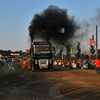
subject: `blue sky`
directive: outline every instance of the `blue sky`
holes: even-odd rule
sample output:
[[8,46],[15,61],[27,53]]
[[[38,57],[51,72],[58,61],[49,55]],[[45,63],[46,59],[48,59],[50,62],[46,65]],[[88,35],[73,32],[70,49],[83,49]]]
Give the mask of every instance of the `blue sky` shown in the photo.
[[[75,19],[78,19],[80,21],[88,20],[93,17],[96,16],[96,12],[100,7],[100,0],[0,0],[0,42],[0,49],[5,50],[10,50],[14,51],[19,50],[26,51],[27,48],[28,50],[30,46],[29,37],[28,26],[29,26],[32,19],[35,14],[38,13],[38,14],[40,13],[51,5],[57,6],[62,9],[67,9],[69,17],[70,16],[75,16]],[[94,26],[95,28],[95,25]],[[100,45],[100,42],[99,43]]]

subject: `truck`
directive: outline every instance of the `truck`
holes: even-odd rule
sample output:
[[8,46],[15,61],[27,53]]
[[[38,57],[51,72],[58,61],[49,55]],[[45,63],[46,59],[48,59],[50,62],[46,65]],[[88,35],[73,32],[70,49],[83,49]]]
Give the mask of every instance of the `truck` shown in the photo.
[[50,71],[54,70],[53,69],[53,52],[55,49],[55,47],[52,47],[52,46],[51,42],[33,42],[31,45],[30,51],[31,59],[31,69],[34,73],[37,69],[48,69]]

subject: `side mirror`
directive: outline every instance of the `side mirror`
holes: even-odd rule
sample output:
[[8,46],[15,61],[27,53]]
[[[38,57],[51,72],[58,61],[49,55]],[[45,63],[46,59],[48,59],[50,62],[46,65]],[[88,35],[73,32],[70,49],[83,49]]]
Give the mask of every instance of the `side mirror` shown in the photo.
[[55,47],[50,47],[50,51],[55,51]]

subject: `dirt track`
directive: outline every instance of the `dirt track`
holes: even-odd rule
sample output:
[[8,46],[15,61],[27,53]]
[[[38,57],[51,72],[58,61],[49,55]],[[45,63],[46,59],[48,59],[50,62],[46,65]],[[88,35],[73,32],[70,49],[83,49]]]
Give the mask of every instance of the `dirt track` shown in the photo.
[[15,69],[14,71],[12,70],[6,69],[6,73],[4,75],[0,76],[0,100],[99,100],[100,98],[100,76],[96,76],[96,72],[93,72],[81,70],[69,70],[67,69],[54,67],[54,71],[53,72],[49,72],[46,70],[39,70],[36,72],[29,71],[26,69],[22,69],[20,64],[14,64]]

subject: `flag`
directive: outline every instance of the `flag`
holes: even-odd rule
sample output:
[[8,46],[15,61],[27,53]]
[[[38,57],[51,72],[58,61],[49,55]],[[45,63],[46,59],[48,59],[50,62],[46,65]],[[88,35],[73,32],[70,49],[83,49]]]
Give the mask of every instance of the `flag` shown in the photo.
[[[96,43],[95,41],[90,38],[90,46],[93,46],[91,45],[96,46]],[[100,46],[97,44],[97,45],[99,48]]]
[[92,61],[91,64],[92,66],[95,65],[95,62]]
[[[93,45],[96,46],[96,43],[93,39]],[[99,47],[98,43],[97,46]]]
[[69,52],[73,53],[72,47],[70,50],[72,51]]
[[93,41],[90,37],[90,46],[93,45]]
[[90,59],[92,55],[92,53],[88,52],[88,55]]
[[30,49],[28,49],[27,48],[26,53],[30,53]]
[[71,49],[70,54],[71,52],[70,57],[75,57],[75,56],[71,47],[70,51]]

